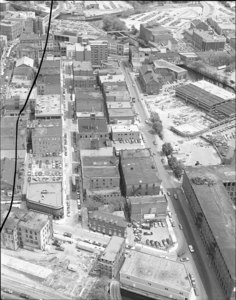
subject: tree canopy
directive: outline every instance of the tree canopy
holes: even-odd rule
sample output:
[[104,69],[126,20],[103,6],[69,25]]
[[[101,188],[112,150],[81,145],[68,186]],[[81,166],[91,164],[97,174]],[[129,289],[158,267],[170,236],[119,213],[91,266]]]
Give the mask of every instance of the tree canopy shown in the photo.
[[164,143],[162,146],[162,152],[167,156],[171,155],[173,152],[173,148],[171,144],[169,143]]
[[105,16],[103,19],[103,30],[108,31],[116,31],[127,30],[127,26],[126,28],[125,22],[121,21],[119,18],[112,16]]

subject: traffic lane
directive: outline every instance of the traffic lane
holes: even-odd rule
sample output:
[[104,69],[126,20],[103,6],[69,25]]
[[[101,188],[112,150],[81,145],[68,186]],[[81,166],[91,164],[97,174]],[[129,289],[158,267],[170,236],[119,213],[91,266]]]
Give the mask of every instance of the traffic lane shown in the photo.
[[17,295],[14,293],[15,294],[11,293],[13,294],[5,293],[5,292],[1,290],[1,300],[6,300],[4,299],[9,300],[22,300],[22,298]]
[[203,245],[192,218],[190,214],[188,203],[186,198],[182,191],[177,190],[178,196],[178,200],[174,201],[175,209],[179,216],[179,220],[182,222],[184,234],[189,244],[193,245],[195,251],[193,257],[198,273],[200,276],[198,276],[199,282],[202,282],[209,299],[214,299],[218,300],[225,299],[221,289],[220,290],[219,285],[213,269],[209,270],[209,260],[207,256],[206,251]]

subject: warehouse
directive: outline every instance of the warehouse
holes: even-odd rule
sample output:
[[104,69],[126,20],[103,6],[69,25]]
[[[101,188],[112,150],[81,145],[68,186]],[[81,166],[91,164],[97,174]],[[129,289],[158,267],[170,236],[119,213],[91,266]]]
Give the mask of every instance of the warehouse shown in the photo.
[[176,96],[184,100],[188,103],[189,102],[207,111],[211,111],[216,108],[216,106],[229,101],[235,99],[235,94],[234,94],[223,89],[209,82],[202,80],[200,81],[188,84],[184,86],[177,87],[176,90]]

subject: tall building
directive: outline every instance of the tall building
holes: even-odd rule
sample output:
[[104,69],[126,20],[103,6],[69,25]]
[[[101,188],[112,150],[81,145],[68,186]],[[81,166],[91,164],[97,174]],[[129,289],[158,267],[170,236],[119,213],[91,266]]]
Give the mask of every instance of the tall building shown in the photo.
[[91,59],[92,65],[94,68],[97,67],[101,67],[102,62],[105,61],[106,63],[108,56],[108,42],[104,40],[93,40],[95,41],[90,41],[89,44],[91,48]]
[[145,41],[148,43],[148,42],[159,43],[165,43],[173,39],[173,36],[170,30],[169,30],[157,23],[155,24],[148,23],[146,24],[140,24],[140,37]]
[[113,278],[117,276],[123,263],[125,259],[125,239],[120,237],[114,236],[112,236],[104,252],[98,259],[98,263],[101,273],[101,275],[106,276],[110,278]]
[[225,299],[235,299],[236,286],[235,257],[236,246],[235,231],[235,214],[236,186],[235,171],[232,167],[220,166],[198,166],[196,167],[190,167],[186,168],[183,178],[183,188],[190,205],[190,211],[198,229],[204,245],[208,254],[214,270],[225,295]]
[[120,271],[120,282],[121,288],[143,296],[152,298],[153,299],[174,299],[181,300],[192,299],[195,295],[186,269],[184,264],[156,256],[154,256],[136,251],[130,251]]

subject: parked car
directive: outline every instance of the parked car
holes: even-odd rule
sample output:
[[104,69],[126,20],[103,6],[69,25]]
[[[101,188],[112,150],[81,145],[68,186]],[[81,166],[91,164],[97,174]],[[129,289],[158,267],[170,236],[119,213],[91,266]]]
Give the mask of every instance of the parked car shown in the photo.
[[64,251],[66,249],[62,246],[59,246],[55,248],[56,250],[60,251]]
[[183,226],[180,224],[179,223],[179,227],[182,231],[183,230]]
[[59,246],[60,246],[61,242],[59,240],[55,239],[52,244],[52,245]]
[[153,235],[153,232],[144,232],[144,235]]
[[189,259],[188,257],[184,257],[180,259],[181,262],[185,262],[190,260]]
[[173,195],[175,200],[178,200],[178,197],[176,193]]
[[191,253],[195,252],[195,251],[192,245],[190,245],[188,246]]
[[72,235],[73,234],[66,232],[65,232],[64,231],[63,236],[70,237],[71,239]]

